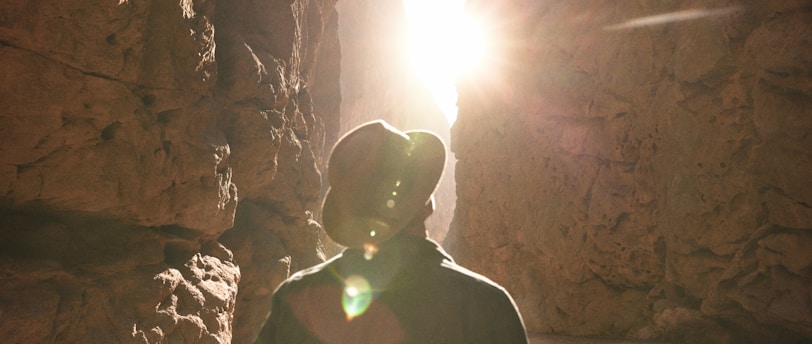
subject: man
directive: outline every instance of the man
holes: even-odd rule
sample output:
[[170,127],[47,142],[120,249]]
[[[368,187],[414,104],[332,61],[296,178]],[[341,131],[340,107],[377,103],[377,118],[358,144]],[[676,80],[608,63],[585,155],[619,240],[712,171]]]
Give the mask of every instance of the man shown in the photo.
[[513,300],[503,288],[484,277],[457,265],[439,245],[427,238],[425,219],[434,212],[433,194],[445,164],[445,146],[435,134],[424,131],[401,132],[382,121],[373,121],[360,126],[341,138],[332,151],[328,165],[329,190],[322,206],[322,220],[325,231],[337,243],[347,247],[341,254],[324,263],[296,273],[278,287],[274,294],[271,314],[259,336],[257,343],[527,343],[525,328]]

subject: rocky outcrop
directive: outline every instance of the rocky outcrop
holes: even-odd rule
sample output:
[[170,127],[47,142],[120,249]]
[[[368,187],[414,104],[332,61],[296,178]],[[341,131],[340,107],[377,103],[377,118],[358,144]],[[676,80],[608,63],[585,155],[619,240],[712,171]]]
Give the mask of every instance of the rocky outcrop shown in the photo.
[[7,342],[246,342],[253,338],[269,308],[269,291],[292,270],[319,262],[318,224],[313,220],[320,193],[324,146],[338,134],[338,43],[334,0],[231,1],[226,3],[211,0],[30,2],[13,0],[0,3],[0,121],[0,211],[0,290],[0,336]]
[[[398,2],[339,2],[352,24],[341,35],[364,38],[350,43],[340,66],[336,0],[213,1],[5,1],[0,4],[0,319],[0,336],[7,342],[170,342],[250,342],[268,313],[272,289],[291,272],[321,261],[318,206],[326,150],[342,131],[368,119],[383,118],[404,129],[431,128],[444,121],[423,90],[399,68],[405,55],[376,33],[398,31],[398,20],[376,20],[367,10],[402,15]],[[459,262],[504,284],[514,295],[532,332],[625,337],[697,343],[808,342],[812,337],[812,253],[812,186],[810,58],[806,52],[812,32],[809,2],[800,0],[725,7],[709,2],[515,2],[468,1],[495,33],[494,57],[486,74],[460,82],[460,112],[451,143],[456,156],[459,205],[447,244]],[[633,19],[676,12],[668,24]],[[346,68],[345,102],[340,105],[338,69]]]
[[[451,135],[457,159],[457,211],[447,243],[460,262],[504,284],[514,295],[532,332],[654,339],[691,343],[730,343],[803,342],[812,340],[812,255],[807,247],[812,239],[812,117],[811,60],[807,51],[812,35],[812,9],[808,1],[749,3],[736,7],[721,7],[713,1],[667,2],[474,1],[469,6],[485,18],[496,38],[493,61],[488,72],[460,83],[460,113]],[[665,17],[644,17],[672,13],[669,23],[655,22]]]

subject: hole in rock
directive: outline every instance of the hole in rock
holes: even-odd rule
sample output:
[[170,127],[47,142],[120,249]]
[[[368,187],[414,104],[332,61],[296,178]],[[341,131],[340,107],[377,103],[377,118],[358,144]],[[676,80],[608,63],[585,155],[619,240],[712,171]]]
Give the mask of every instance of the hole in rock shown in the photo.
[[114,138],[116,134],[116,133],[121,126],[122,124],[117,121],[109,125],[102,130],[101,136],[103,140],[108,141]]

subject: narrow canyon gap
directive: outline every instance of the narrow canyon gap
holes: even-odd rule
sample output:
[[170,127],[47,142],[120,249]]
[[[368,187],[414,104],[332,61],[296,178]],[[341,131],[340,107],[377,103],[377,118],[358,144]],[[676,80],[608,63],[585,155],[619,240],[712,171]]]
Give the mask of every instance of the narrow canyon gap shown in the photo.
[[[0,336],[9,342],[42,343],[111,342],[243,343],[252,341],[269,310],[271,291],[290,273],[321,261],[331,249],[317,223],[325,156],[340,133],[365,120],[382,117],[402,127],[442,125],[444,118],[410,77],[391,65],[403,63],[382,32],[397,33],[404,12],[398,0],[185,0],[181,1],[129,0],[33,1],[7,0],[0,3],[0,285]],[[798,0],[757,4],[710,1],[469,1],[468,8],[486,22],[494,40],[483,72],[459,81],[459,117],[450,132],[457,205],[435,225],[451,227],[434,233],[461,263],[503,284],[515,297],[530,332],[664,340],[677,343],[717,343],[808,342],[812,340],[812,182],[812,111],[811,2]],[[693,19],[654,23],[638,20],[669,13]]]

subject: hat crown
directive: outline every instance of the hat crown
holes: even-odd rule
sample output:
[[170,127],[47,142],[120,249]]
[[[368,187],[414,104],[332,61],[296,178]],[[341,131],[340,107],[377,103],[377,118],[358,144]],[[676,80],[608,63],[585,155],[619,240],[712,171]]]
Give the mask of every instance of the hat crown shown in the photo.
[[359,126],[340,139],[333,149],[328,164],[328,179],[331,185],[322,210],[324,228],[333,240],[345,246],[361,246],[368,243],[376,244],[397,234],[429,200],[440,178],[445,162],[445,147],[441,139],[434,134],[426,131],[401,132],[383,121],[374,121]]
[[328,164],[328,177],[331,187],[338,187],[345,184],[357,183],[359,179],[373,178],[377,175],[383,175],[396,169],[402,165],[401,154],[409,143],[409,136],[401,135],[393,128],[383,121],[375,121],[361,126],[347,134],[337,143],[332,152]]

